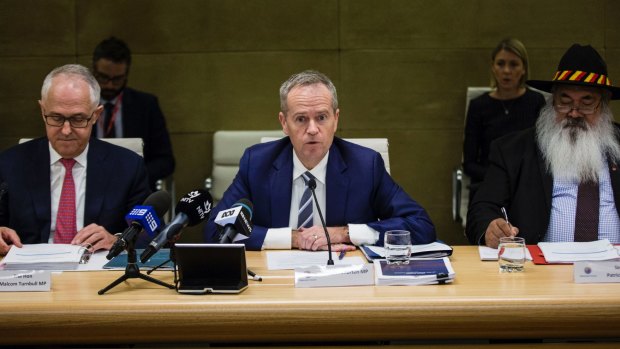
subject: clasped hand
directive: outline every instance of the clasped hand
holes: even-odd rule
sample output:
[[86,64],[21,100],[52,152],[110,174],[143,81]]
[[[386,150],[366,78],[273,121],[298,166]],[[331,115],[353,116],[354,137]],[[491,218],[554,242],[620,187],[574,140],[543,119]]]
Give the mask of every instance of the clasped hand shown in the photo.
[[[303,250],[310,250],[314,251],[321,250],[327,250],[328,243],[323,228],[320,226],[314,226],[307,228],[302,228],[293,231],[292,242],[293,248],[297,248]],[[332,251],[338,252],[341,251],[352,251],[357,248],[353,245],[349,244],[350,242],[347,232],[347,227],[329,227],[327,228],[332,245]]]

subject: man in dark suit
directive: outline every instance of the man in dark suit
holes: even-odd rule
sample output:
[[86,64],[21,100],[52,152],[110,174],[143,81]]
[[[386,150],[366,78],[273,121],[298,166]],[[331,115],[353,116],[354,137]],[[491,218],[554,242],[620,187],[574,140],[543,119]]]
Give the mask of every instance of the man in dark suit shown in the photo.
[[109,249],[117,239],[113,234],[124,230],[127,226],[124,217],[132,207],[142,203],[149,193],[146,170],[143,159],[132,151],[95,139],[91,139],[92,125],[96,123],[103,109],[99,104],[99,85],[88,69],[79,65],[65,65],[50,72],[44,80],[39,103],[47,137],[35,139],[13,147],[0,154],[0,183],[4,183],[7,191],[0,200],[0,254],[6,254],[11,244],[19,246],[23,243],[58,243],[89,244],[92,250]]
[[280,88],[281,111],[278,118],[287,137],[276,141],[254,145],[246,150],[240,162],[239,172],[219,203],[213,211],[205,228],[205,240],[218,242],[219,238],[214,219],[219,211],[230,208],[237,201],[244,198],[249,199],[254,205],[252,218],[253,228],[250,238],[244,241],[248,249],[255,250],[274,248],[296,248],[308,250],[326,250],[328,243],[322,228],[316,205],[306,190],[308,178],[313,177],[317,183],[316,192],[321,211],[325,213],[326,225],[335,251],[356,249],[354,245],[382,243],[384,231],[399,229],[411,231],[413,244],[430,243],[436,238],[433,224],[425,210],[413,200],[395,183],[386,170],[380,154],[372,150],[334,137],[337,128],[339,113],[336,90],[332,82],[323,74],[313,71],[306,71],[290,77]]
[[[564,241],[589,241],[608,238],[612,243],[620,243],[620,175],[617,168],[620,163],[620,135],[609,106],[610,100],[620,99],[620,89],[611,85],[605,62],[591,46],[582,46],[575,44],[563,56],[552,81],[527,81],[530,86],[552,93],[538,120],[535,128],[511,134],[499,139],[492,144],[489,170],[479,191],[475,196],[468,212],[466,233],[471,243],[497,247],[500,237],[517,235],[525,238],[526,244],[535,244],[541,241],[557,242]],[[507,211],[507,217],[501,211],[502,206]]]
[[101,87],[101,103],[104,107],[102,118],[95,126],[96,130],[92,135],[101,138],[142,138],[144,145],[144,159],[146,163],[151,190],[155,190],[155,181],[169,177],[174,171],[175,163],[171,143],[164,116],[161,110],[156,96],[129,88],[127,84],[131,59],[131,53],[125,42],[114,37],[110,37],[97,45],[92,56],[93,73]]

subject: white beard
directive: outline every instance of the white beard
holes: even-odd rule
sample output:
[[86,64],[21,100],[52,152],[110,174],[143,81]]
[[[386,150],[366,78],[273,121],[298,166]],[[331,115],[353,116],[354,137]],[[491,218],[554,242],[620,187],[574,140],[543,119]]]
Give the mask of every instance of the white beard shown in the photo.
[[582,182],[598,182],[598,173],[606,167],[606,161],[617,163],[620,158],[620,146],[617,140],[616,129],[612,121],[614,116],[606,105],[601,104],[601,114],[594,125],[588,124],[584,118],[573,119],[567,116],[560,121],[556,120],[556,113],[551,104],[547,104],[541,111],[536,125],[537,139],[548,169],[555,179]]

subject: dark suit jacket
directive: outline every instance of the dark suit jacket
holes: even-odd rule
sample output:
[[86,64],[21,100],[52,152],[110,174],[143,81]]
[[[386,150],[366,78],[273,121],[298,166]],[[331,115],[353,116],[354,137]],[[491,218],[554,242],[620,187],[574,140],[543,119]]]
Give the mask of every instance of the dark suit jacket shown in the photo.
[[[412,235],[412,241],[417,244],[433,242],[436,238],[433,223],[424,209],[407,195],[393,180],[386,171],[382,158],[376,151],[336,138],[330,149],[326,177],[326,226],[341,226],[351,223],[366,224],[381,233],[378,244],[383,245],[383,233],[388,230],[400,229],[409,230]],[[214,220],[219,211],[230,208],[234,203],[243,198],[249,199],[254,205],[252,222],[254,226],[250,239],[244,241],[248,249],[255,250],[261,249],[268,228],[288,227],[289,223],[290,208],[292,192],[293,150],[289,137],[277,141],[254,145],[246,150],[240,161],[239,171],[233,182],[211,214],[204,232],[205,240],[210,242],[217,241],[219,236]]]
[[[39,138],[11,148],[0,154],[0,182],[8,183],[8,193],[4,198],[7,211],[1,210],[0,226],[7,226],[15,230],[23,243],[45,243],[49,240],[51,219],[50,157],[47,138]],[[132,151],[95,139],[91,139],[87,158],[85,207],[84,208],[84,226],[94,223],[104,226],[111,234],[123,231],[127,226],[124,218],[133,206],[141,204],[150,193],[143,159]]]
[[[553,177],[547,170],[546,165],[536,141],[535,128],[525,130],[502,137],[492,143],[489,161],[489,167],[484,180],[473,200],[468,211],[466,233],[471,244],[477,244],[492,220],[503,217],[500,210],[502,206],[506,207],[510,223],[514,226],[519,228],[519,236],[524,237],[527,244],[535,244],[543,239],[547,231],[550,219],[553,184]],[[620,209],[620,175],[616,164],[610,163],[610,177],[613,190],[616,209]]]
[[[171,143],[164,116],[161,110],[156,96],[129,88],[125,88],[123,93],[122,104],[123,115],[122,119],[123,125],[123,137],[128,138],[142,138],[144,143],[144,159],[148,171],[150,187],[154,190],[154,183],[159,179],[166,178],[174,172],[175,164]],[[97,132],[94,130],[93,135]]]

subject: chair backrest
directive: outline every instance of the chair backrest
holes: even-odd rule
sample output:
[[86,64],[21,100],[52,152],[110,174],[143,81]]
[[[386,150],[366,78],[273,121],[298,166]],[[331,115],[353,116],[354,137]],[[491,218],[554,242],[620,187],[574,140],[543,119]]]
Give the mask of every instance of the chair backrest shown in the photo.
[[222,197],[224,192],[232,182],[238,170],[240,158],[247,147],[261,142],[262,137],[284,137],[283,131],[281,130],[269,130],[237,131],[231,130],[215,131],[213,138],[213,165],[211,177],[207,179],[205,185],[210,191],[215,202],[219,201]]
[[[345,140],[374,150],[378,152],[382,156],[385,166],[387,172],[390,173],[389,150],[389,143],[387,138],[345,138]],[[261,137],[261,143],[262,143],[274,140],[281,138],[279,137]]]
[[[142,157],[143,157],[143,140],[140,138],[102,138],[100,139],[108,142],[128,149],[133,151]],[[26,142],[33,138],[22,138],[19,140],[19,144]]]
[[[219,201],[222,197],[224,192],[232,182],[238,170],[240,158],[247,147],[259,143],[275,140],[285,136],[282,130],[263,130],[261,131],[219,131],[215,132],[213,140],[213,168],[211,177],[207,179],[205,185],[210,191],[214,201]],[[389,154],[388,150],[389,146],[387,138],[351,138],[346,140],[375,150],[380,153],[384,161],[387,172],[390,172]]]
[[[389,152],[389,144],[387,138],[347,138],[344,140],[375,150],[382,156],[385,166],[387,172],[390,173]],[[281,137],[264,137],[261,139],[261,143],[262,143],[279,139]]]
[[[466,117],[469,106],[470,100],[474,99],[487,92],[489,92],[493,89],[491,87],[487,86],[478,87],[474,87],[470,86],[471,87],[467,87],[466,97],[465,112],[464,116]],[[467,119],[463,119],[465,120],[464,123]]]

